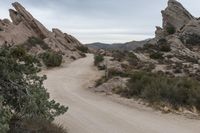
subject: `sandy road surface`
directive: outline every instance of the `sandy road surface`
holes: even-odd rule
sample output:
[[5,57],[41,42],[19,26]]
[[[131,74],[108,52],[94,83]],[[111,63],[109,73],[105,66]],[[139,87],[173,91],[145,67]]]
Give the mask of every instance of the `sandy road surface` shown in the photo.
[[200,133],[200,121],[196,120],[193,120],[174,115],[166,115],[153,111],[146,110],[135,107],[129,107],[110,100],[103,96],[95,94],[86,89],[92,81],[99,77],[99,73],[93,66],[93,56],[88,54],[87,58],[80,59],[70,64],[58,69],[54,69],[46,72],[48,79],[45,84],[51,94],[51,97],[55,99],[65,105],[69,107],[69,111],[64,115],[56,119],[56,121],[64,125],[68,129],[69,133]]

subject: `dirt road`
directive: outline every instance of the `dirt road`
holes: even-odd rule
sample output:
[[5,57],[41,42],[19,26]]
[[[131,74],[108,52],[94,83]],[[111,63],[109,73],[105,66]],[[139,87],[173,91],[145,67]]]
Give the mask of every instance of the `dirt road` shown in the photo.
[[69,133],[200,133],[200,121],[188,119],[183,117],[170,114],[162,114],[158,112],[151,110],[139,109],[136,104],[135,107],[129,107],[110,100],[104,96],[96,94],[86,89],[92,81],[99,77],[100,73],[93,67],[93,56],[88,54],[88,58],[80,59],[70,64],[58,69],[54,69],[46,72],[48,79],[45,83],[45,85],[48,89],[50,93],[52,98],[69,107],[68,112],[64,115],[58,118],[57,118],[56,122],[63,124],[68,129]]

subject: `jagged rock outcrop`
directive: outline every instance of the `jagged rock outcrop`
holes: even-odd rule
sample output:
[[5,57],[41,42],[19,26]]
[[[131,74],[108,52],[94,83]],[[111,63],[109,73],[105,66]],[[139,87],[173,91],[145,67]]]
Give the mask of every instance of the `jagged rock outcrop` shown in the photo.
[[163,28],[165,29],[170,26],[173,26],[177,31],[181,29],[184,25],[188,24],[191,20],[195,19],[182,5],[182,4],[175,0],[169,0],[168,2],[168,6],[163,12],[162,10],[163,22]]
[[16,10],[10,9],[9,11],[12,22],[6,19],[2,20],[0,20],[0,45],[5,44],[3,43],[16,44],[22,44],[27,41],[30,37],[35,37],[40,39],[44,41],[51,49],[55,51],[59,51],[63,53],[68,57],[79,58],[81,57],[81,51],[78,50],[77,47],[82,45],[77,39],[72,36],[67,34],[68,33],[64,33],[58,29],[53,29],[52,32],[50,31],[43,25],[30,14],[20,3],[16,2],[12,4],[15,9]]
[[[194,66],[200,66],[200,52],[199,54],[200,48],[200,20],[196,18],[187,11],[183,6],[183,5],[176,0],[169,0],[168,5],[166,9],[162,11],[163,21],[163,27],[156,27],[155,36],[153,40],[157,40],[146,45],[141,51],[135,51],[135,54],[141,62],[137,64],[143,63],[143,66],[147,66],[152,63],[154,66],[152,70],[158,70],[171,75],[176,76],[181,76],[185,75],[195,77],[199,77],[200,73],[200,69]],[[167,66],[161,69],[160,70],[160,66]],[[185,66],[184,64],[190,64],[189,66]]]
[[[172,49],[172,51],[187,51],[186,53],[184,52],[180,52],[190,56],[191,56],[193,52],[192,52],[184,45],[190,44],[190,42],[195,43],[199,41],[199,44],[200,42],[200,21],[188,12],[183,6],[183,5],[176,0],[169,0],[168,3],[168,5],[166,9],[162,11],[163,21],[163,27],[156,27],[155,36],[155,40],[159,41],[161,39],[165,38],[170,45],[171,45]],[[173,33],[173,27],[175,31]],[[172,29],[168,29],[171,27],[172,27]],[[172,33],[167,33],[167,32],[171,32]]]

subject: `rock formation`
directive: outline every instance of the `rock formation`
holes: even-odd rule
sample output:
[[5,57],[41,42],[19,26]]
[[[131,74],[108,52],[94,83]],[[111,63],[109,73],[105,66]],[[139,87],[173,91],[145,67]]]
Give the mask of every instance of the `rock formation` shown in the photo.
[[[138,53],[134,53],[137,55],[142,55],[148,59],[148,55],[151,55],[153,50],[156,53],[161,53],[159,54],[163,56],[163,58],[159,59],[157,63],[156,63],[152,61],[150,62],[154,63],[155,67],[162,65],[167,65],[167,69],[180,69],[180,71],[175,70],[177,72],[180,73],[189,74],[191,77],[191,73],[195,73],[195,75],[200,75],[199,70],[194,68],[193,66],[199,65],[200,61],[200,52],[199,54],[200,46],[200,20],[196,18],[187,11],[183,6],[183,5],[176,0],[169,0],[167,8],[165,10],[161,11],[163,18],[163,26],[161,27],[156,27],[155,36],[154,40],[156,40],[156,42],[155,43],[151,43],[151,45],[146,45],[146,51],[142,51]],[[160,50],[160,46],[164,46],[164,51]],[[165,51],[167,47],[171,47],[169,51]],[[190,65],[184,68],[185,67],[183,67],[185,63]],[[170,71],[174,74],[173,72],[174,70],[169,70]],[[142,59],[141,62],[145,62]]]
[[68,57],[80,58],[81,56],[81,51],[78,50],[77,47],[82,45],[77,39],[72,36],[65,33],[64,33],[58,29],[53,29],[52,32],[50,31],[31,15],[22,5],[17,2],[16,2],[12,4],[15,9],[15,10],[11,9],[9,10],[10,14],[10,17],[12,21],[11,23],[8,19],[0,20],[0,45],[5,44],[3,43],[16,44],[22,44],[27,41],[30,37],[33,37],[38,38],[44,41],[52,50],[61,52],[65,54],[67,58]]
[[176,30],[180,30],[184,25],[188,24],[191,20],[195,19],[179,2],[175,0],[169,0],[168,2],[168,6],[163,12],[162,10],[163,22],[163,27],[164,29],[168,27],[169,26],[173,26]]

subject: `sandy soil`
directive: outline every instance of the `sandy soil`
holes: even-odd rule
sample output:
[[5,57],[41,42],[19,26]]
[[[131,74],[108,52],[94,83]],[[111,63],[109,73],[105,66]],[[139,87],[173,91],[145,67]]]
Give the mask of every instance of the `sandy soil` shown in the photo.
[[200,121],[196,120],[188,119],[184,117],[171,114],[163,114],[159,112],[150,109],[142,108],[136,104],[131,107],[121,104],[110,99],[103,95],[96,94],[91,91],[87,89],[91,84],[95,80],[100,77],[101,73],[96,70],[93,66],[93,56],[88,54],[87,58],[80,59],[68,65],[63,66],[62,68],[50,70],[45,72],[49,79],[45,83],[45,85],[48,89],[50,93],[52,98],[69,107],[68,112],[64,115],[57,118],[56,121],[61,124],[68,129],[69,133],[200,133]]

